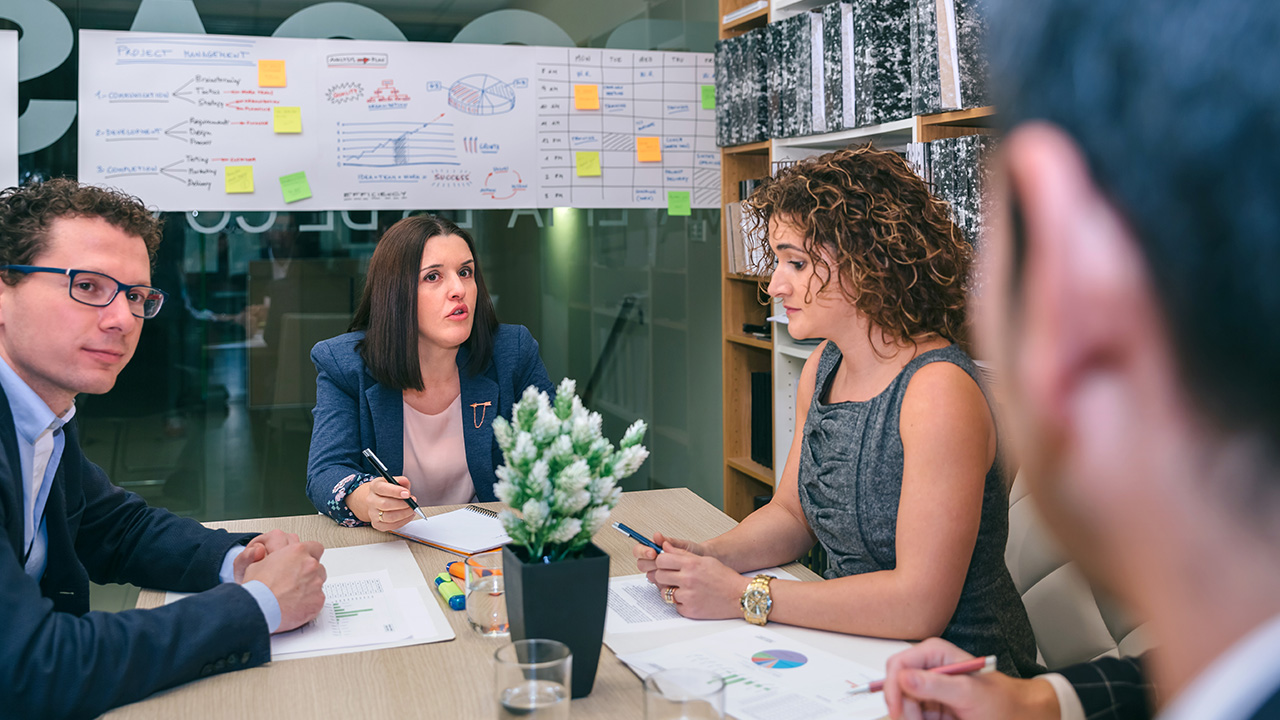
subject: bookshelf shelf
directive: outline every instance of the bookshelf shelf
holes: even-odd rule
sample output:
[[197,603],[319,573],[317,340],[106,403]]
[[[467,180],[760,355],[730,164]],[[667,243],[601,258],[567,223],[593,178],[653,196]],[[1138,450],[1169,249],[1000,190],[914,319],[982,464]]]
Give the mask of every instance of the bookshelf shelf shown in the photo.
[[748,457],[734,457],[726,459],[726,464],[732,468],[770,487],[774,486],[774,470],[756,462]]
[[840,149],[850,145],[869,142],[879,147],[892,148],[904,146],[913,141],[917,118],[907,118],[901,120],[824,134],[772,140],[776,156],[777,151],[800,150],[802,155],[813,154],[808,151],[818,151]]
[[727,334],[723,337],[725,341],[739,345],[761,349],[768,351],[773,349],[772,341],[760,339],[753,336],[740,334],[736,335],[732,334]]
[[777,351],[780,355],[801,360],[806,362],[816,347],[811,345],[795,345],[779,344]]
[[722,33],[726,36],[736,35],[752,29],[765,26],[768,21],[769,8],[766,6],[733,20],[728,23],[722,23],[721,28]]
[[752,154],[767,155],[770,149],[771,141],[766,140],[758,142],[722,148],[725,153],[731,155],[745,155]]

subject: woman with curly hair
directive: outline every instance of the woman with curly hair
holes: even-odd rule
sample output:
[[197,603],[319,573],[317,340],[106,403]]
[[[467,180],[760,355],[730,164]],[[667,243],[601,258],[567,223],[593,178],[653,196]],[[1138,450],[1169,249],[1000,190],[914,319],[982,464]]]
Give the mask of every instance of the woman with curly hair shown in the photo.
[[[1018,676],[1035,672],[1036,648],[1028,619],[1004,561],[1007,527],[1007,491],[991,407],[980,386],[974,363],[959,345],[964,334],[965,286],[972,253],[946,209],[897,154],[861,146],[811,158],[785,169],[748,199],[745,211],[769,242],[765,257],[774,267],[767,291],[785,307],[792,337],[825,339],[805,364],[799,386],[794,440],[771,502],[725,534],[701,543],[655,535],[663,554],[639,545],[634,551],[640,567],[684,616],[698,618],[747,618],[885,638],[918,639],[939,635],[977,655],[997,655],[1001,670]],[[818,542],[829,556],[824,582],[751,579],[738,573],[791,562]]]

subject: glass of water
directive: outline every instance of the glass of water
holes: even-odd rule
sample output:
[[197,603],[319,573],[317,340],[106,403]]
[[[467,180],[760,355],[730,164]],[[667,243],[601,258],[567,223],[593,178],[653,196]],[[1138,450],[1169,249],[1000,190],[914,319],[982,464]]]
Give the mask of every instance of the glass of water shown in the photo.
[[720,675],[703,669],[685,668],[672,668],[651,674],[644,682],[645,696],[645,720],[722,720],[725,716],[725,683]]
[[495,688],[498,697],[498,720],[513,720],[517,718],[532,720],[567,720],[570,715],[572,656],[568,647],[558,641],[543,639],[526,639],[503,646],[495,652]]
[[465,562],[466,613],[472,629],[482,636],[491,637],[507,636],[509,632],[504,579],[502,573],[502,552],[492,552],[469,557]]

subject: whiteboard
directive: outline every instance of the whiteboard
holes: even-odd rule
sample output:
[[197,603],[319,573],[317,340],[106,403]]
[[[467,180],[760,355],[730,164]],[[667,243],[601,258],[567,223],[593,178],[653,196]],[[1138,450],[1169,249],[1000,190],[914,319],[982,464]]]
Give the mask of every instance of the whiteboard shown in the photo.
[[[480,209],[554,207],[667,207],[669,191],[689,191],[692,207],[719,207],[719,153],[714,143],[714,110],[701,107],[699,85],[714,84],[711,54],[506,46],[139,33],[81,30],[80,35],[79,180],[122,188],[161,210]],[[280,133],[273,122],[278,108],[299,108],[302,132]],[[280,178],[304,172],[310,198],[287,197]],[[662,159],[639,161],[636,137],[657,137]],[[596,85],[599,102],[592,110],[575,105],[575,85]],[[576,162],[580,152],[599,153],[599,174],[580,175]],[[262,82],[263,61],[283,61],[285,82]],[[228,185],[230,173],[243,180],[246,171],[252,174],[252,192],[244,184]]]
[[[18,32],[13,30],[0,30],[0,188],[18,185],[18,118],[19,114],[18,77]],[[6,71],[1,68],[11,68]]]

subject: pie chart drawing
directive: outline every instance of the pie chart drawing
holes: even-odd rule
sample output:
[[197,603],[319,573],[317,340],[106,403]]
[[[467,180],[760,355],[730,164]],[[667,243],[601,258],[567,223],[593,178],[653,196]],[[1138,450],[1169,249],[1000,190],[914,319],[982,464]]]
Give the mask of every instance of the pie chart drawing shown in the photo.
[[481,116],[502,114],[513,110],[515,102],[515,92],[511,85],[487,74],[473,74],[460,79],[451,85],[448,91],[448,104],[464,113]]
[[772,649],[755,653],[750,660],[757,665],[775,669],[789,669],[801,667],[808,662],[807,657],[801,653],[780,649]]

